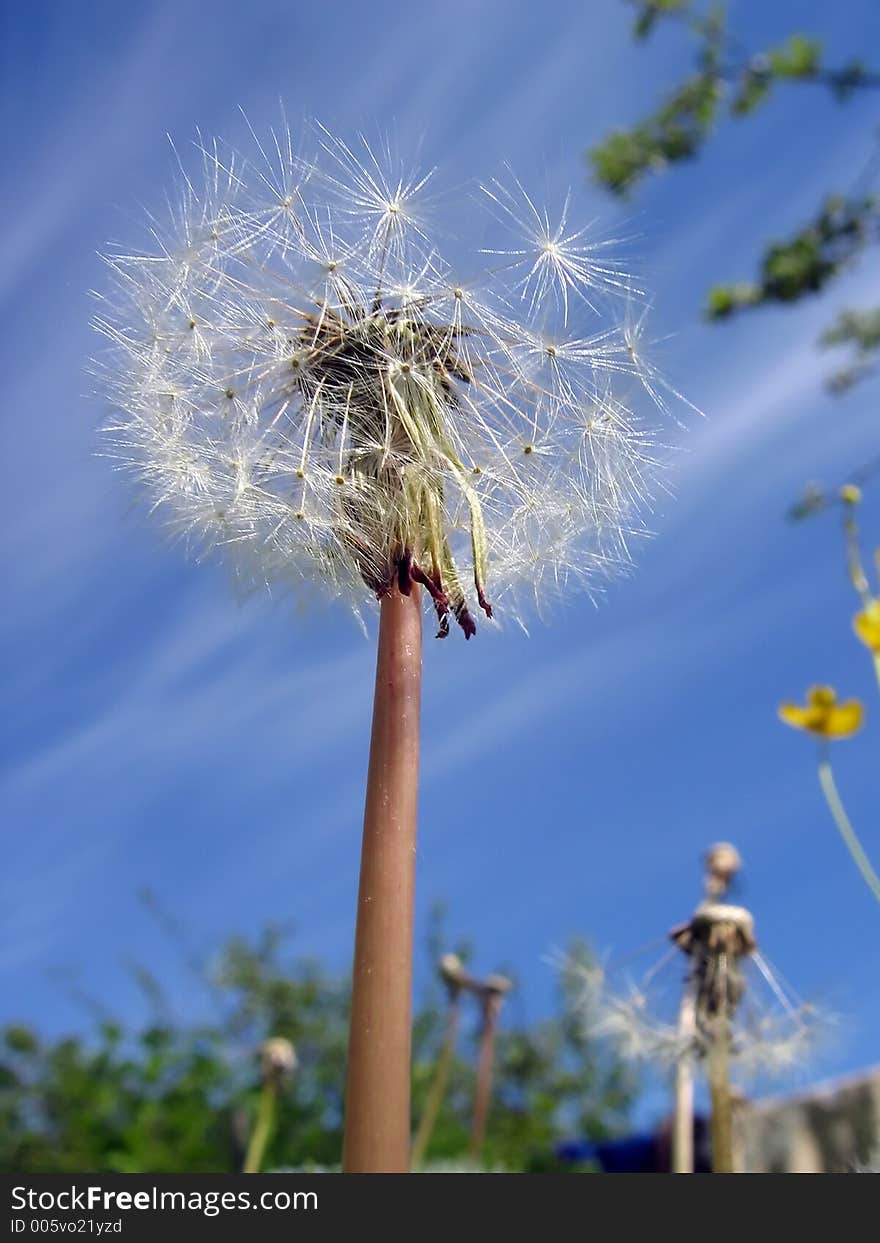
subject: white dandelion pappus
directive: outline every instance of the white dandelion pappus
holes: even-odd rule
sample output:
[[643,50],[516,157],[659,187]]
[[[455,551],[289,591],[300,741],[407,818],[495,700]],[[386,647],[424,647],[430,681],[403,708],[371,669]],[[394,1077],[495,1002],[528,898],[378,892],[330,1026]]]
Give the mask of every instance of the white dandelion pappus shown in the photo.
[[[670,950],[638,978],[612,978],[616,973],[600,967],[588,967],[569,957],[559,957],[555,963],[572,985],[572,1006],[590,1037],[609,1039],[625,1059],[670,1068],[686,1058],[701,1060],[707,1056],[713,1038],[711,1021],[699,1019],[692,1032],[683,1033],[677,1017],[681,996],[681,973],[669,966],[678,959],[678,950]],[[832,1030],[833,1016],[798,998],[761,953],[756,951],[745,966],[747,985],[734,1011],[729,1053],[733,1064],[744,1078],[764,1078],[803,1068]]]
[[562,313],[563,324],[568,325],[570,298],[581,299],[591,311],[598,312],[589,291],[619,293],[634,292],[625,272],[603,257],[602,253],[615,245],[616,240],[586,241],[591,225],[571,230],[568,223],[572,194],[567,194],[557,215],[552,219],[548,207],[539,207],[509,169],[510,185],[495,178],[481,189],[496,210],[499,221],[512,231],[518,243],[505,249],[486,249],[484,253],[508,257],[510,269],[517,274],[514,287],[521,300],[528,304],[529,312],[534,316],[550,300],[554,300]]
[[245,159],[199,139],[200,181],[182,171],[178,202],[169,206],[167,223],[150,221],[151,248],[107,257],[114,284],[95,323],[110,345],[97,366],[115,413],[106,426],[116,458],[137,475],[173,530],[201,550],[219,549],[257,582],[317,584],[354,604],[418,582],[433,600],[443,637],[454,617],[468,638],[475,632],[474,610],[515,617],[577,587],[589,590],[629,565],[628,537],[643,528],[639,515],[659,472],[652,432],[629,407],[627,390],[640,389],[663,410],[670,391],[631,349],[632,317],[613,318],[614,295],[634,296],[627,280],[568,224],[568,199],[555,227],[516,181],[485,186],[484,203],[524,227],[524,240],[479,281],[458,281],[432,241],[421,202],[436,173],[409,173],[388,147],[346,143],[318,126],[313,159],[299,153],[286,127]]

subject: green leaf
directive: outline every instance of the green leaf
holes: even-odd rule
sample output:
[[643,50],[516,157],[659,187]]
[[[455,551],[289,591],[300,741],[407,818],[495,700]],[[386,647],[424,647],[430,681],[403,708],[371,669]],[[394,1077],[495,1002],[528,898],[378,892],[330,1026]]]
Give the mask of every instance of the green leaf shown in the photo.
[[820,344],[827,347],[851,346],[851,361],[831,374],[827,381],[829,389],[836,394],[841,394],[876,370],[880,357],[880,307],[858,310],[844,310],[820,338]]
[[768,74],[755,70],[749,69],[744,73],[730,106],[731,113],[736,116],[744,116],[754,111],[769,95],[772,79]]
[[794,79],[801,79],[815,76],[819,72],[822,50],[822,42],[794,32],[781,47],[770,50],[767,54],[772,71],[779,77]]
[[706,315],[710,320],[717,320],[727,318],[737,310],[747,306],[753,305],[761,299],[761,290],[753,284],[745,283],[740,283],[733,285],[718,285],[711,288],[707,296]]
[[[708,293],[706,310],[708,318],[717,320],[729,317],[734,311],[771,302],[790,303],[820,291],[859,255],[867,243],[875,236],[880,219],[876,200],[871,196],[852,199],[839,195],[828,196],[814,219],[788,240],[770,243],[765,249],[757,282],[713,287]],[[849,340],[857,340],[856,327],[861,326],[866,333],[874,327],[872,320],[846,321]]]
[[13,1024],[6,1027],[3,1033],[3,1041],[7,1049],[14,1053],[26,1055],[36,1053],[39,1048],[39,1042],[35,1033],[29,1028],[23,1025]]
[[865,83],[869,76],[866,68],[860,60],[855,59],[831,74],[832,88],[836,96],[840,102],[845,102],[856,89]]
[[684,13],[691,7],[691,0],[637,0],[638,11],[633,28],[633,34],[636,39],[644,39],[650,34],[659,17]]
[[590,151],[589,156],[596,179],[608,189],[621,196],[625,196],[645,173],[694,156],[708,136],[715,118],[721,94],[721,82],[714,73],[704,72],[695,75],[680,86],[664,103],[652,117],[633,129],[613,131],[605,140]]
[[824,346],[836,346],[849,343],[855,345],[861,350],[868,351],[880,348],[880,306],[864,310],[846,310],[842,312],[832,326],[824,332],[820,340]]

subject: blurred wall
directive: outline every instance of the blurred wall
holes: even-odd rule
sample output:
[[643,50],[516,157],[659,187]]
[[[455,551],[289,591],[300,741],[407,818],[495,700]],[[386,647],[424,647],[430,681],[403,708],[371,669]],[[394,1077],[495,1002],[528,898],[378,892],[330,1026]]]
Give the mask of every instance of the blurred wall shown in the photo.
[[797,1096],[742,1103],[739,1120],[739,1165],[742,1172],[771,1173],[836,1173],[857,1172],[860,1167],[870,1165],[880,1169],[880,1066],[856,1076],[819,1085]]

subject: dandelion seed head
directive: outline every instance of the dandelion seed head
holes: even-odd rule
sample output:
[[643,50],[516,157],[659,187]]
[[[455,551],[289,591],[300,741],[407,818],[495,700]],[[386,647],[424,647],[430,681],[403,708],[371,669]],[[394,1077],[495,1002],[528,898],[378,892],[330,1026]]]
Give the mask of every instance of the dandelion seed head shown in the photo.
[[264,1079],[277,1082],[292,1073],[297,1068],[297,1058],[294,1046],[290,1041],[282,1037],[270,1037],[264,1041],[260,1049],[261,1063]]
[[346,142],[317,125],[311,157],[284,126],[243,157],[197,136],[198,174],[190,174],[180,159],[180,185],[163,216],[148,219],[149,246],[106,256],[111,283],[94,323],[107,345],[95,365],[113,412],[105,427],[113,456],[136,476],[172,531],[199,552],[218,551],[254,583],[318,586],[353,605],[414,581],[424,587],[437,612],[441,636],[455,620],[469,638],[476,613],[518,620],[576,589],[593,594],[630,563],[630,537],[645,530],[640,515],[662,470],[654,431],[623,390],[638,379],[652,406],[665,415],[676,392],[634,350],[642,319],[627,309],[634,291],[597,242],[569,224],[570,199],[555,216],[539,207],[515,178],[489,182],[482,197],[495,221],[521,239],[484,253],[482,276],[464,281],[441,252],[429,224],[435,172],[411,172],[387,143]]
[[[678,1016],[683,984],[681,970],[670,969],[673,962],[680,965],[679,956],[668,955],[636,977],[581,962],[564,955],[555,964],[569,982],[571,1008],[587,1035],[611,1041],[625,1059],[670,1068],[685,1058],[705,1059],[712,1039],[712,1025],[700,1021],[684,1030]],[[832,1015],[796,998],[763,956],[758,953],[746,968],[744,993],[734,1013],[730,1034],[730,1058],[741,1079],[772,1077],[803,1068],[828,1036],[834,1021]]]

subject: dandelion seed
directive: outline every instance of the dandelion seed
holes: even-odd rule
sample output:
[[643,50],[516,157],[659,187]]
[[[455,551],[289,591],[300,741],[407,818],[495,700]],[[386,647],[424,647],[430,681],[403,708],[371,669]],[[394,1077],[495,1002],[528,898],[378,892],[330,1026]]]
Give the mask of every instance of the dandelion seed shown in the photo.
[[615,245],[614,241],[586,241],[590,226],[569,230],[568,219],[571,207],[571,195],[567,195],[557,216],[552,218],[547,208],[538,206],[517,178],[511,172],[509,185],[496,178],[482,187],[484,194],[494,207],[499,220],[512,231],[519,244],[507,248],[487,249],[485,253],[506,257],[515,276],[514,289],[533,315],[550,300],[561,310],[563,323],[568,324],[570,299],[581,300],[591,310],[597,310],[592,296],[601,292],[620,292],[629,286],[625,273],[603,257],[603,252]]

